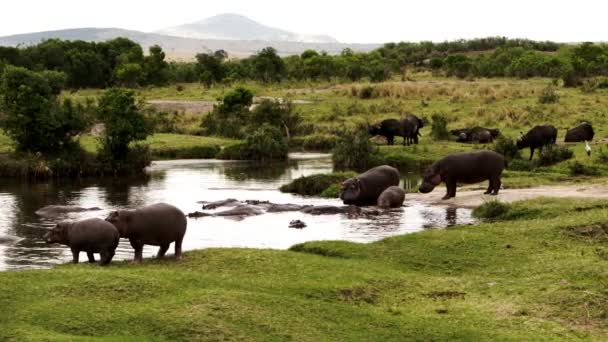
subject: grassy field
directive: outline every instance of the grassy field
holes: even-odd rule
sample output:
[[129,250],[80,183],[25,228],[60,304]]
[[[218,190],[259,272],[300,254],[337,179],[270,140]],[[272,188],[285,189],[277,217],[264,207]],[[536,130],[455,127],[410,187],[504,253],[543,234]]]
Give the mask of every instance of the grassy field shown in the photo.
[[106,268],[88,264],[60,266],[52,270],[0,273],[0,306],[4,309],[0,319],[0,339],[24,341],[114,341],[271,340],[326,341],[369,340],[422,341],[443,340],[466,341],[543,341],[604,340],[608,330],[607,254],[606,239],[608,213],[605,202],[539,199],[510,205],[497,221],[442,230],[429,230],[367,244],[340,242],[313,242],[295,246],[289,251],[237,249],[212,249],[186,253],[184,260],[146,261],[141,265],[115,263]]

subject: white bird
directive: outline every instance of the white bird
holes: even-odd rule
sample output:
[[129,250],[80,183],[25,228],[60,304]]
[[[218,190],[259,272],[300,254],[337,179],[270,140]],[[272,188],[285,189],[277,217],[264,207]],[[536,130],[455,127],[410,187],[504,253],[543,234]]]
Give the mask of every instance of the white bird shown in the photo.
[[592,155],[591,154],[591,148],[587,141],[585,141],[585,149],[588,156]]

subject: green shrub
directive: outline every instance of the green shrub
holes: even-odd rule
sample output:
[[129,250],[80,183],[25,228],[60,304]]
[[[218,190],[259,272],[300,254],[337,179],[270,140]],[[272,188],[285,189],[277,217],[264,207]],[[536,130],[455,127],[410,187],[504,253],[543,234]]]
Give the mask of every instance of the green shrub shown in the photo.
[[268,125],[276,127],[283,131],[288,140],[293,135],[297,134],[298,127],[302,120],[302,118],[300,114],[294,110],[293,104],[289,101],[282,103],[278,101],[264,100],[251,112],[251,116],[250,124],[255,127],[258,127],[262,125]]
[[275,127],[264,125],[256,130],[246,138],[243,143],[233,145],[225,147],[218,155],[218,159],[239,160],[277,160],[286,159],[288,155],[288,145],[286,140],[281,131]]
[[116,159],[112,151],[109,150],[103,146],[98,153],[97,158],[99,162],[99,173],[102,175],[112,176],[127,175],[138,175],[144,173],[145,168],[151,164],[152,160],[152,156],[148,145],[136,144],[129,147],[124,158]]
[[280,191],[282,192],[291,193],[308,196],[337,197],[336,189],[339,191],[340,184],[347,179],[354,177],[357,174],[353,172],[336,172],[338,173],[324,174],[320,174],[300,177],[285,185],[281,186]]
[[325,134],[315,134],[304,136],[292,137],[289,142],[290,148],[298,149],[306,151],[330,151],[334,148],[336,144],[338,139],[335,135]]
[[550,84],[541,91],[538,98],[539,103],[544,104],[551,104],[558,103],[560,98],[560,96],[557,91],[555,86],[552,84]]
[[450,136],[447,126],[448,122],[446,116],[440,113],[435,113],[432,117],[431,135],[434,140],[449,140]]
[[159,159],[163,160],[168,159],[213,159],[217,157],[221,150],[221,147],[217,145],[209,145],[207,146],[194,146],[186,148],[164,149],[156,149],[151,151],[151,155],[152,159],[158,160]]
[[608,149],[604,150],[601,146],[597,151],[597,158],[600,162],[604,163],[608,163]]
[[249,110],[253,100],[253,93],[247,89],[242,87],[238,87],[226,94],[219,105],[215,106],[212,112],[203,117],[201,124],[202,134],[220,136],[232,138],[243,138],[245,134],[245,126],[249,124],[250,113]]
[[367,167],[371,164],[372,155],[378,150],[369,139],[369,133],[364,129],[360,128],[355,130],[347,130],[338,137],[338,140],[332,152],[332,158],[334,166],[341,168],[363,169]]
[[539,157],[537,161],[536,161],[538,165],[543,166],[547,166],[555,164],[568,159],[572,158],[573,154],[571,150],[564,146],[555,144],[551,145],[544,146],[543,150],[539,153]]
[[473,210],[472,215],[477,218],[484,219],[496,219],[501,216],[503,216],[509,211],[511,206],[509,204],[505,203],[495,200],[484,203],[478,207]]
[[527,160],[519,159],[514,159],[508,162],[508,168],[509,170],[518,171],[533,171],[536,167],[534,163]]
[[517,158],[517,159],[521,158],[520,152],[516,145],[516,142],[512,139],[501,134],[496,140],[492,148],[492,150],[503,155],[506,159],[510,161]]
[[366,86],[358,89],[358,97],[361,99],[370,99],[375,98],[377,97],[377,93],[374,87],[372,86]]
[[574,161],[570,163],[569,163],[568,167],[570,175],[575,176],[580,175],[593,176],[597,176],[601,174],[600,170],[596,166],[588,165],[582,163],[578,161]]

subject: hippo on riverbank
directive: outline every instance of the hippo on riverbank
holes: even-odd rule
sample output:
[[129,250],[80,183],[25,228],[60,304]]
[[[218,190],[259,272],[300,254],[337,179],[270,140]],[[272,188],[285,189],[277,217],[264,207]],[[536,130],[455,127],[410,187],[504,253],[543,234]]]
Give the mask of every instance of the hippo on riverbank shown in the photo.
[[554,126],[550,125],[544,125],[542,126],[536,126],[534,127],[524,135],[519,138],[516,143],[518,149],[529,147],[531,152],[529,160],[532,160],[535,148],[539,148],[542,153],[542,148],[546,145],[555,144],[557,136],[557,130]]
[[420,193],[429,193],[438,185],[442,182],[446,183],[447,193],[443,198],[445,200],[456,196],[456,188],[458,183],[471,184],[489,180],[489,185],[485,194],[497,195],[501,185],[501,174],[507,165],[504,157],[496,152],[485,150],[481,151],[457,153],[445,157],[432,164],[423,175],[423,181],[419,188]]
[[342,183],[340,191],[340,199],[342,199],[344,204],[363,206],[376,205],[378,198],[383,191],[389,187],[398,185],[400,176],[399,171],[391,166],[383,165],[371,169],[353,178],[348,179]]
[[80,207],[76,206],[58,205],[50,205],[39,209],[35,213],[36,215],[44,217],[53,217],[65,214],[72,213],[76,213],[90,211],[99,211],[103,209],[97,207],[87,208]]
[[115,250],[118,245],[120,236],[117,228],[110,223],[98,218],[92,218],[76,222],[63,222],[59,224],[45,235],[44,238],[47,243],[58,243],[69,246],[72,252],[73,258],[73,263],[78,263],[79,259],[79,255],[82,250],[86,252],[90,263],[95,262],[94,253],[99,253],[101,257],[100,264],[105,265],[110,263],[115,253]]
[[128,239],[135,251],[135,261],[139,262],[142,261],[143,246],[147,244],[152,245],[160,246],[157,256],[157,258],[162,258],[166,253],[171,243],[175,241],[175,254],[176,258],[181,258],[182,250],[182,243],[187,227],[187,221],[183,212],[179,209],[171,205],[163,203],[157,203],[149,206],[134,210],[121,210],[110,213],[106,220],[114,225],[120,233],[120,236]]
[[385,190],[378,198],[377,203],[378,206],[384,208],[396,208],[401,207],[405,199],[405,191],[401,187],[397,186],[391,186]]

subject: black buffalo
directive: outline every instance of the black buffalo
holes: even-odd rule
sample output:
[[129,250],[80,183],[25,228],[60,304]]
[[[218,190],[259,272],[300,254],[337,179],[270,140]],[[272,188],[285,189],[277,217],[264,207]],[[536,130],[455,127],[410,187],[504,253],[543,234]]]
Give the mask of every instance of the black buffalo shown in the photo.
[[529,160],[532,160],[535,148],[538,148],[541,152],[544,145],[555,144],[557,136],[557,130],[554,126],[550,125],[543,125],[541,126],[536,126],[534,127],[524,135],[519,138],[516,143],[518,149],[529,147],[531,152]]
[[477,127],[470,128],[458,129],[450,131],[453,136],[454,134],[457,138],[457,142],[468,143],[476,143],[474,142],[483,143],[491,143],[499,135],[500,131],[497,129],[492,129],[476,126]]
[[371,136],[376,136],[380,135],[385,137],[388,145],[394,145],[394,136],[400,136],[405,138],[403,143],[405,146],[406,140],[402,127],[400,120],[394,119],[387,119],[380,122],[380,123],[368,126],[368,131]]
[[583,122],[576,127],[568,130],[565,137],[565,142],[575,142],[592,141],[594,136],[594,131],[591,123],[587,122]]
[[406,116],[401,119],[401,127],[404,134],[404,142],[408,145],[413,143],[418,145],[419,140],[418,138],[420,129],[424,127],[424,123],[422,119],[418,118],[415,114],[406,114]]

